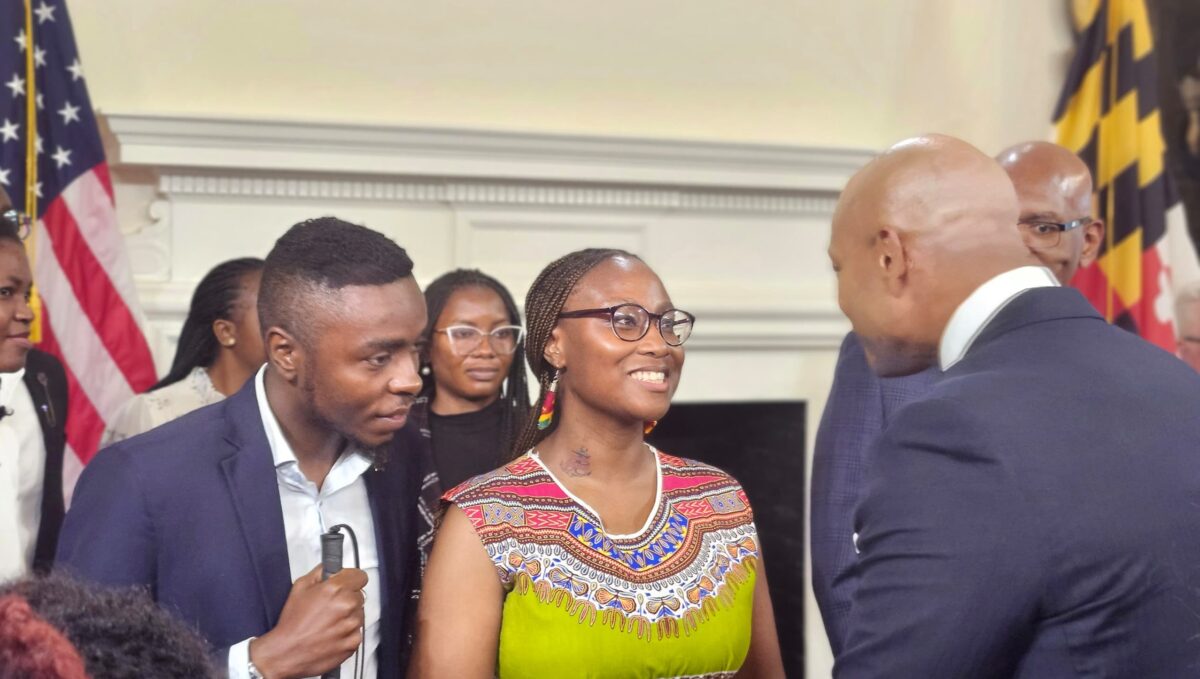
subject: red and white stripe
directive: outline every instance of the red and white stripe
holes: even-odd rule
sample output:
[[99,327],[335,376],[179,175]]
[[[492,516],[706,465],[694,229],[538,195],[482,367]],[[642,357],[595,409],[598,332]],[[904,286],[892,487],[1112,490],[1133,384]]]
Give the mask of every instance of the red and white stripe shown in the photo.
[[68,383],[67,452],[64,462],[64,485],[68,498],[80,471],[96,452],[102,430],[134,394],[142,392],[155,382],[155,370],[148,343],[142,331],[142,317],[121,233],[116,222],[112,187],[106,163],[101,163],[69,184],[45,209],[36,227],[33,272],[42,302],[42,348],[59,357],[66,370]]

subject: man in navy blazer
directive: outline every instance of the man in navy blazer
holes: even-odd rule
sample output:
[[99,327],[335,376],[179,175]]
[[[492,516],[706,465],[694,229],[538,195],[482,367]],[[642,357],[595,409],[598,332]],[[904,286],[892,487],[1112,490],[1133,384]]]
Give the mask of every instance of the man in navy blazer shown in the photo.
[[924,394],[940,374],[936,367],[908,376],[881,379],[871,371],[858,338],[851,331],[844,339],[839,352],[833,383],[817,432],[812,468],[810,534],[813,589],[834,655],[841,651],[856,581],[853,515],[862,496],[868,465],[868,452],[877,441],[896,409]]
[[[813,589],[834,655],[842,651],[852,596],[855,588],[857,555],[853,542],[853,514],[863,495],[869,453],[897,408],[924,395],[942,372],[936,365],[914,375],[886,378],[877,377],[870,369],[860,343],[852,332],[843,341],[836,367],[834,381],[816,437],[812,475],[811,544]],[[1093,186],[1089,169],[1080,158],[1062,146],[1042,141],[1020,143],[1001,152],[997,158],[1014,185],[1020,209],[1019,229],[1032,254],[1065,286],[1080,266],[1088,266],[1095,258],[1103,240],[1104,224],[1089,216]],[[1053,244],[1033,237],[1036,230],[1056,229],[1059,224],[1072,224]]]
[[[835,677],[1108,677],[1170,678],[1196,675],[1200,665],[1200,513],[1191,511],[1200,495],[1195,451],[1200,450],[1200,419],[1193,414],[1200,397],[1200,378],[1170,355],[1103,321],[1077,291],[1061,288],[1012,229],[1019,213],[1012,185],[996,163],[960,140],[930,135],[900,143],[862,169],[847,186],[835,213],[830,253],[839,281],[839,302],[860,336],[869,365],[880,376],[913,374],[936,362],[945,374],[922,398],[897,411],[870,459],[865,496],[856,514],[860,578],[853,598],[846,642],[835,667]],[[1039,228],[1039,235],[1053,242],[1056,229]]]
[[[58,563],[74,575],[104,584],[146,586],[161,605],[198,629],[214,647],[232,677],[300,677],[317,675],[339,666],[349,678],[357,648],[368,677],[401,677],[405,667],[411,615],[423,560],[417,543],[430,526],[418,503],[427,472],[416,427],[405,426],[408,409],[421,384],[417,369],[416,341],[427,320],[422,296],[411,274],[412,264],[401,247],[380,234],[330,217],[298,224],[281,237],[266,260],[258,299],[269,363],[233,397],[101,451],[81,476],[59,543]],[[337,524],[351,525],[358,545],[345,544],[345,569],[322,582],[320,535]]]

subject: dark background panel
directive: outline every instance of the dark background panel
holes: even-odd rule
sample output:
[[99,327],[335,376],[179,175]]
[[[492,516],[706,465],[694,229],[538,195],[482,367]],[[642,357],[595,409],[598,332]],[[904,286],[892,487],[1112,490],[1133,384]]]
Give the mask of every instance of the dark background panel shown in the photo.
[[739,480],[750,498],[761,539],[781,647],[788,678],[802,679],[804,666],[803,619],[805,585],[803,576],[805,509],[805,403],[801,401],[782,402],[676,404],[649,438],[650,442],[664,452],[701,461],[721,468]]

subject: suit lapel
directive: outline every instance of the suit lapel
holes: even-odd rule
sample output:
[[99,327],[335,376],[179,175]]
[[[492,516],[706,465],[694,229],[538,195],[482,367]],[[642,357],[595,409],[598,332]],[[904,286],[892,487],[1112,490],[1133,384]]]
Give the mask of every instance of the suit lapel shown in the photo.
[[221,461],[221,466],[254,569],[268,626],[274,628],[291,588],[291,573],[280,499],[273,459],[259,413],[254,379],[250,379],[240,391],[225,402],[225,414],[229,429],[225,439],[231,446],[230,454]]
[[65,510],[62,475],[65,440],[66,387],[64,373],[55,360],[35,349],[27,354],[26,369],[23,378],[24,386],[30,395],[40,424],[45,451],[41,513],[41,517],[35,549],[34,567],[37,572],[50,571]]
[[65,423],[61,419],[63,415],[51,395],[51,378],[46,367],[38,358],[35,352],[30,352],[23,381],[35,407],[42,430],[44,442],[48,452],[61,448]]
[[377,546],[381,559],[381,595],[383,603],[381,614],[381,643],[379,654],[380,679],[403,676],[410,640],[413,591],[418,582],[420,565],[416,548],[415,523],[418,482],[412,468],[413,451],[408,450],[409,433],[407,429],[400,433],[388,452],[387,462],[382,469],[371,469],[363,475],[368,494],[375,529]]

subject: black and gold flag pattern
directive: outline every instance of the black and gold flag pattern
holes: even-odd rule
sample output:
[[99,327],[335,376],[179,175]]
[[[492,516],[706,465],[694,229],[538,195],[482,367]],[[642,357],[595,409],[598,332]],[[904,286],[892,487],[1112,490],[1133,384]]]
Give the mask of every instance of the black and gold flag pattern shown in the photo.
[[1169,282],[1164,251],[1168,209],[1179,200],[1165,166],[1165,146],[1160,117],[1154,43],[1144,0],[1073,0],[1073,11],[1078,31],[1076,51],[1054,117],[1057,142],[1081,155],[1090,168],[1096,183],[1098,216],[1107,224],[1106,242],[1096,263],[1079,271],[1072,284],[1081,290],[1107,319],[1168,350],[1176,349],[1170,313]]

